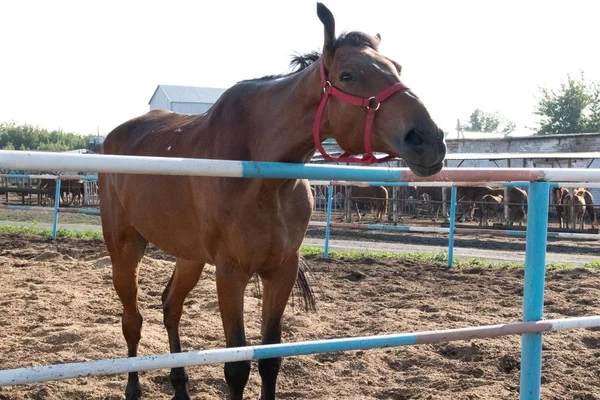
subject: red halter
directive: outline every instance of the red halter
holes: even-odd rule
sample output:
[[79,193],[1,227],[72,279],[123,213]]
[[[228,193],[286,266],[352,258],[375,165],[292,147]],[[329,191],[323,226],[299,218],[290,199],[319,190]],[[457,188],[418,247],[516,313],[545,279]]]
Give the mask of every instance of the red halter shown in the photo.
[[[322,58],[320,59],[320,73],[324,94],[318,108],[313,128],[313,137],[317,148],[323,157],[324,161],[333,162],[339,162],[360,163],[368,165],[385,161],[394,158],[389,155],[379,159],[373,155],[371,147],[371,133],[376,111],[380,108],[381,103],[398,91],[405,91],[410,89],[403,84],[399,82],[388,87],[373,97],[366,98],[350,95],[341,91],[332,85],[327,79]],[[367,111],[364,140],[364,145],[366,153],[361,158],[353,157],[348,152],[344,152],[340,157],[334,158],[327,154],[322,146],[320,138],[320,126],[325,107],[330,96],[333,96],[344,102],[358,106],[365,107]]]

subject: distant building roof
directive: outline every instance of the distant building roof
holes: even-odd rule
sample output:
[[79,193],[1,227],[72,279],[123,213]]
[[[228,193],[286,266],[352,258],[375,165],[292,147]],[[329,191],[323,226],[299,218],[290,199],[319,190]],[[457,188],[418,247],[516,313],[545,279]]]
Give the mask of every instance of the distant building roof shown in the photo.
[[214,104],[220,96],[224,93],[226,89],[218,88],[184,86],[168,85],[158,85],[149,103],[150,104],[156,93],[159,89],[163,91],[169,100],[169,101],[179,103],[185,102],[186,103],[203,103]]

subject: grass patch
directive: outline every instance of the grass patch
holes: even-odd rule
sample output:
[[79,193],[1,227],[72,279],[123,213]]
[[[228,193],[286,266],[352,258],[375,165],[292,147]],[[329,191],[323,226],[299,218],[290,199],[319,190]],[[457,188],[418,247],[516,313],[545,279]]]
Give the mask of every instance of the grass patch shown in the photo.
[[[331,250],[329,253],[329,259],[350,260],[370,259],[375,260],[391,259],[398,260],[407,260],[434,263],[447,263],[448,259],[448,255],[447,252],[434,253],[430,252],[407,252],[403,253],[383,252],[370,252],[347,250]],[[306,257],[323,257],[324,253],[322,248],[311,246],[303,246],[301,249],[301,254]],[[458,262],[458,260],[455,256],[453,262]]]
[[[45,237],[46,238],[52,238],[52,230],[39,228],[32,226],[0,226],[0,234],[7,235],[12,235],[25,234]],[[102,232],[90,231],[75,231],[59,228],[56,233],[57,239],[73,239],[96,240],[103,240]]]
[[600,260],[595,260],[584,264],[584,268],[600,270]]
[[[396,253],[382,252],[366,252],[346,250],[341,251],[333,250],[329,252],[329,258],[333,260],[359,260],[363,259],[380,260],[404,260],[418,262],[438,264],[446,266],[448,261],[448,252],[435,253],[431,252]],[[497,268],[520,269],[524,269],[524,262],[514,262],[492,261],[473,258],[465,260],[461,260],[454,256],[453,261],[453,268]],[[301,253],[306,257],[313,257],[318,258],[323,257],[323,249],[315,246],[302,246]],[[568,263],[559,263],[553,262],[546,265],[548,271],[573,268],[576,267],[572,264]],[[584,264],[583,268],[594,269],[600,270],[600,260]]]

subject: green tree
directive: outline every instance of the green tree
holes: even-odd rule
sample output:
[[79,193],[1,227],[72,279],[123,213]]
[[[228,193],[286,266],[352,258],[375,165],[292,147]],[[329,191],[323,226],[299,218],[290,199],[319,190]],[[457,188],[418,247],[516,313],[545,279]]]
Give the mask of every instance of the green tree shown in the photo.
[[40,150],[61,151],[73,150],[86,147],[86,137],[78,134],[64,132],[60,130],[49,131],[46,129],[26,124],[22,125],[18,125],[13,122],[0,123],[0,149]]
[[588,107],[584,112],[585,118],[584,123],[586,132],[600,132],[600,83],[596,82],[590,84],[590,97],[591,101]]
[[541,117],[540,126],[537,133],[541,135],[567,133],[600,132],[600,84],[593,82],[588,82],[582,72],[577,79],[567,75],[567,83],[562,83],[558,91],[540,87],[540,96],[534,113]]
[[496,112],[492,113],[486,112],[478,108],[477,107],[470,115],[468,119],[468,123],[462,127],[462,130],[476,132],[501,132],[507,135],[515,130],[516,124],[512,121],[507,120],[502,117]]

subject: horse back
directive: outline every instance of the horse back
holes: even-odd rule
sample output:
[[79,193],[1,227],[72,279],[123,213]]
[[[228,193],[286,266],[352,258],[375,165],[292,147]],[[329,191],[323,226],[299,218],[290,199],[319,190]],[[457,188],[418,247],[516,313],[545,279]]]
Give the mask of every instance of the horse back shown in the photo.
[[202,116],[176,113],[162,110],[154,110],[123,123],[108,134],[103,144],[103,154],[172,157],[183,157],[195,148],[193,141],[204,140],[202,130],[204,123]]
[[[185,259],[212,262],[217,258],[232,257],[249,265],[259,264],[271,253],[288,255],[298,250],[306,230],[312,209],[312,196],[307,181],[179,176],[101,173],[98,180],[104,229],[117,231],[123,227],[133,226],[140,235],[166,252]],[[206,130],[206,122],[202,115],[187,115],[162,111],[153,111],[115,128],[104,141],[104,154],[194,158],[223,158],[236,152],[217,151]],[[229,140],[216,145],[226,150],[225,144]],[[219,132],[210,132],[211,136],[219,136]]]

